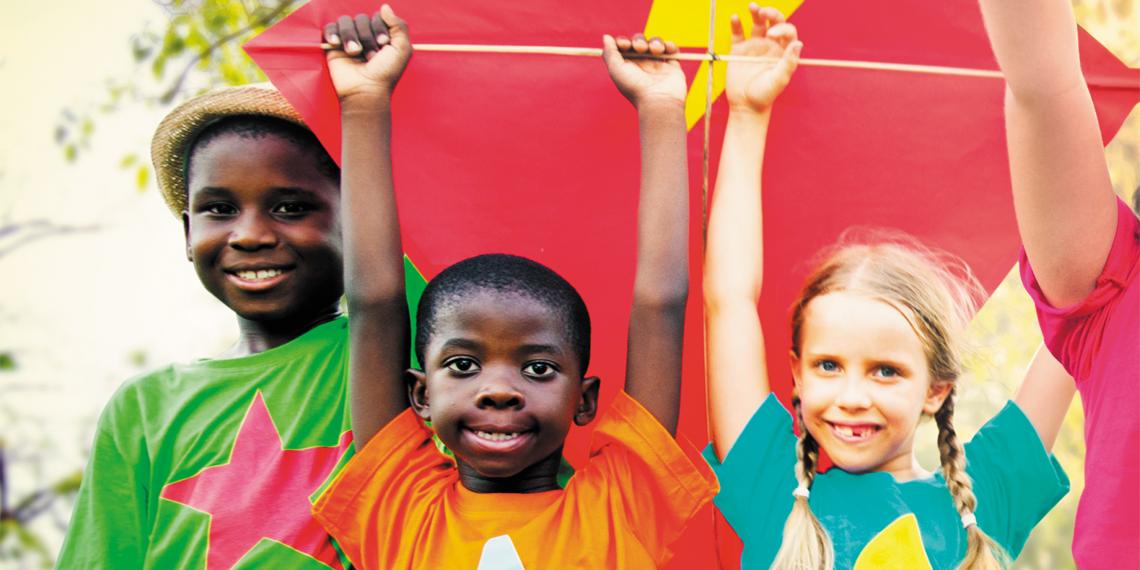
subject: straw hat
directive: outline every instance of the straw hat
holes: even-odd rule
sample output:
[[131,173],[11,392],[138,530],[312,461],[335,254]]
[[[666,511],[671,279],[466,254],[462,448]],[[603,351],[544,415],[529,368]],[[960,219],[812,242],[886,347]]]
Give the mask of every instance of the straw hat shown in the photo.
[[281,94],[270,83],[260,83],[215,90],[194,98],[182,104],[169,113],[159,125],[152,140],[151,155],[159,188],[172,213],[178,218],[187,207],[187,180],[188,162],[190,148],[196,138],[206,127],[223,118],[240,115],[266,116],[281,119],[305,127],[302,118]]

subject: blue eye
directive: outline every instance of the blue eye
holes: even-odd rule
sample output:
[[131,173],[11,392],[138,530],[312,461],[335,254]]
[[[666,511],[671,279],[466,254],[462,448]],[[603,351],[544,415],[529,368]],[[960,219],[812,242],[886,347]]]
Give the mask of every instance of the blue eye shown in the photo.
[[839,371],[839,367],[838,363],[832,360],[822,360],[816,363],[816,367],[820,369],[821,371],[830,373]]
[[558,370],[552,363],[543,361],[537,361],[526,364],[523,368],[524,375],[533,379],[542,380],[551,378],[556,374]]
[[479,369],[478,363],[474,359],[467,357],[457,357],[444,362],[444,367],[456,374],[464,376],[476,373]]
[[875,368],[875,372],[876,376],[887,378],[892,378],[896,377],[901,376],[900,371],[896,368],[892,366],[886,365],[881,365]]

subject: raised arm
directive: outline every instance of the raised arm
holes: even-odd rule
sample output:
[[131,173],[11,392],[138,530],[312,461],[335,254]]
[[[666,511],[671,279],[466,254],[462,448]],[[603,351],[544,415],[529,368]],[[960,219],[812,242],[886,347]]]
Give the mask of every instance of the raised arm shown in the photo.
[[1006,102],[1006,125],[1014,202],[1020,233],[1029,261],[1048,302],[1061,308],[1079,301],[1091,292],[1106,260],[1112,242],[1116,221],[1115,200],[1107,169],[1095,111],[1080,68],[1076,26],[1069,0],[980,0],[991,44],[1007,81]]
[[746,40],[740,19],[732,16],[733,54],[770,56],[771,63],[729,63],[726,92],[730,108],[709,220],[703,280],[704,286],[709,416],[715,454],[722,461],[769,391],[763,337],[756,306],[761,289],[763,268],[761,178],[764,150],[772,104],[794,73],[802,45],[796,39],[796,30],[773,8],[758,9],[754,3],[750,8],[753,23],[751,38]]
[[658,55],[678,52],[675,44],[655,38],[647,40],[639,34],[631,38],[604,37],[604,60],[615,85],[637,109],[641,147],[641,175],[637,225],[637,263],[629,327],[625,391],[655,416],[670,433],[675,433],[678,418],[685,311],[689,276],[688,249],[689,227],[688,208],[689,204],[684,107],[687,83],[677,61],[624,58],[621,52]]
[[1046,449],[1051,451],[1076,391],[1075,381],[1043,345],[1038,350],[1015,397],[1015,401],[1033,424]]
[[342,129],[342,215],[345,257],[345,283],[350,319],[350,405],[354,440],[361,448],[375,433],[408,406],[404,377],[408,364],[410,327],[405,294],[403,256],[391,169],[390,142],[391,122],[390,103],[393,90],[412,53],[406,24],[385,4],[376,16],[341,17],[337,23],[325,26],[325,42],[337,47],[328,51],[329,69],[340,100]]

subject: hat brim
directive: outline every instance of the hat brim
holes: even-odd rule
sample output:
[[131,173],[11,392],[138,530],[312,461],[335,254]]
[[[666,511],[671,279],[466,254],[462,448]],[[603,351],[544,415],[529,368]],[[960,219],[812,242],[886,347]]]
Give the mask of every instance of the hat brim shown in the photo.
[[151,155],[157,182],[163,197],[173,214],[178,217],[187,209],[188,183],[187,179],[189,152],[198,135],[210,125],[224,118],[236,116],[260,116],[281,119],[307,128],[302,118],[281,94],[270,84],[264,83],[218,89],[194,98],[178,106],[165,117],[156,129],[151,146]]

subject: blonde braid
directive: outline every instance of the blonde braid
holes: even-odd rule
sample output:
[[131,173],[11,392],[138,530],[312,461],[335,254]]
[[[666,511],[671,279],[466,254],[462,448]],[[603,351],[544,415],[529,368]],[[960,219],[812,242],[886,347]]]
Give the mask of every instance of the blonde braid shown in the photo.
[[[772,565],[773,568],[796,570],[831,570],[834,565],[834,552],[832,542],[828,534],[812,511],[807,496],[796,495],[792,509],[786,521],[781,546]],[[796,448],[797,459],[795,467],[796,478],[799,486],[810,490],[815,476],[819,458],[819,448],[818,443],[803,426],[803,421],[798,397],[793,399],[793,406],[801,429]]]
[[[934,414],[938,430],[938,446],[941,458],[941,464],[945,480],[959,514],[963,516],[973,516],[977,507],[977,500],[972,488],[972,480],[965,469],[965,455],[952,423],[954,413],[956,386],[951,391],[941,408]],[[1000,569],[1009,564],[1008,557],[1000,546],[982,530],[975,521],[966,528],[967,538],[967,548],[965,556],[959,568],[963,570],[983,570]]]

